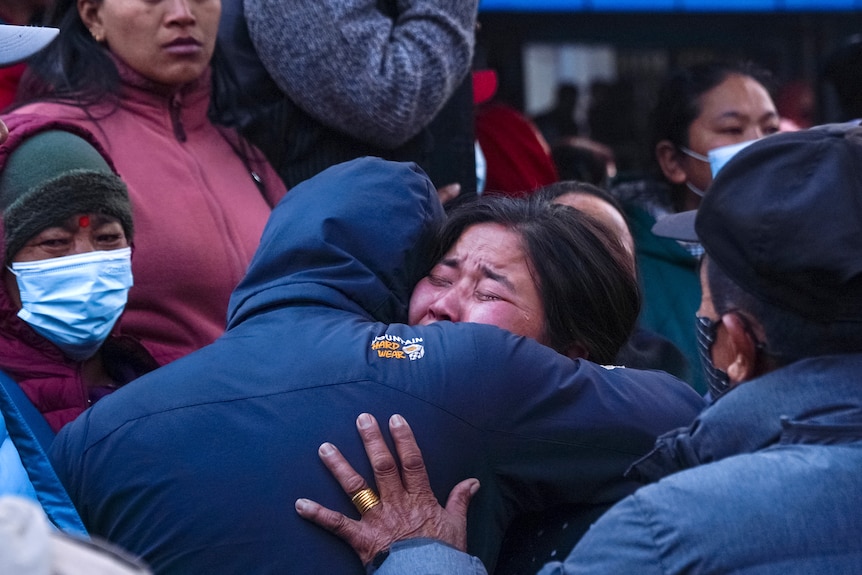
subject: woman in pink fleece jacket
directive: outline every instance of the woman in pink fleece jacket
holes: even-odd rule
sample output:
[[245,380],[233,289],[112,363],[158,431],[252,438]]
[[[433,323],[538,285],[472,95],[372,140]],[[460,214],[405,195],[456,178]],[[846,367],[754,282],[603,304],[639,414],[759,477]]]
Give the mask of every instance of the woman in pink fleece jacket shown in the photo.
[[223,332],[229,295],[244,274],[272,208],[286,190],[261,154],[232,131],[215,126],[207,117],[211,88],[211,68],[220,11],[220,0],[61,0],[56,4],[54,22],[61,28],[58,38],[33,60],[20,95],[31,101],[12,113],[42,114],[80,125],[93,133],[110,156],[120,176],[127,183],[134,213],[136,230],[133,270],[135,280],[122,321],[123,333],[138,338],[162,365],[212,342]]

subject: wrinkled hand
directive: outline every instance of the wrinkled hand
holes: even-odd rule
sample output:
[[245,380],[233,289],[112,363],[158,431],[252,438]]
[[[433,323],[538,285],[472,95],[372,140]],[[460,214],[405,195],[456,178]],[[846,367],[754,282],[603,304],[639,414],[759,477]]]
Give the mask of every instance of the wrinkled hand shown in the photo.
[[[366,512],[359,522],[307,499],[296,500],[297,514],[343,538],[358,554],[364,565],[368,565],[379,552],[387,550],[396,541],[413,538],[424,537],[440,540],[462,551],[466,551],[466,514],[470,500],[480,486],[477,479],[464,480],[454,487],[449,496],[445,508],[439,505],[432,491],[422,456],[409,425],[400,415],[393,415],[388,423],[401,464],[401,471],[383,439],[379,426],[371,414],[361,414],[357,420],[357,426],[373,470],[381,502]],[[367,483],[353,468],[332,444],[324,443],[319,450],[319,456],[348,495],[368,487]]]

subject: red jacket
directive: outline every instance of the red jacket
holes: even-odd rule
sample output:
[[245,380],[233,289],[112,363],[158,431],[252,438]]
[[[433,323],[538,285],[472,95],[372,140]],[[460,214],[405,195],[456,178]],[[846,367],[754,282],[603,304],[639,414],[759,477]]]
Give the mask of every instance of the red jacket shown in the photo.
[[4,109],[13,103],[15,99],[18,85],[26,67],[26,63],[19,63],[14,65],[0,68],[0,110]]
[[[82,413],[95,399],[109,391],[105,388],[89,389],[81,376],[81,362],[70,359],[54,344],[40,335],[17,316],[18,307],[12,303],[4,281],[0,281],[0,370],[13,379],[47,420],[55,432]],[[117,325],[101,348],[102,358],[106,369],[119,386],[159,366],[149,353],[132,338],[121,336]],[[9,137],[0,147],[0,170],[4,166],[10,154],[26,139],[37,133],[49,130],[66,130],[87,139],[102,154],[111,166],[111,161],[98,141],[90,133],[75,125],[41,116],[17,115],[8,119]],[[0,221],[0,277],[7,273],[5,269],[2,220]]]
[[528,196],[536,189],[559,180],[557,172],[547,144],[541,134],[528,118],[511,107],[500,103],[493,102],[477,107],[475,122],[476,136],[486,160],[487,170],[485,190],[489,193],[500,193],[507,196],[520,197]]
[[[207,118],[210,95],[210,75],[170,93],[118,63],[123,83],[118,107],[108,103],[85,110],[68,104],[35,103],[16,110],[10,117],[22,113],[36,113],[72,122],[91,131],[106,150],[129,189],[135,222],[134,282],[122,321],[122,332],[141,340],[160,364],[168,363],[214,341],[224,330],[229,296],[247,269],[273,205],[286,192],[283,184],[259,152],[230,132],[216,127]],[[264,185],[261,191],[250,172],[258,173]],[[237,152],[242,149],[252,160],[244,161]]]

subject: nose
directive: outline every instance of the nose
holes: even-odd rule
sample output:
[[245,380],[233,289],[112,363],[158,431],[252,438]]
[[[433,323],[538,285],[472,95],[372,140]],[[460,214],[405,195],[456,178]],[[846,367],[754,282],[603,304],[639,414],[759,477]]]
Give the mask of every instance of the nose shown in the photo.
[[96,251],[98,249],[94,240],[89,234],[81,236],[75,237],[72,247],[68,255],[74,255]]
[[455,289],[449,289],[438,296],[428,307],[428,314],[433,321],[449,321],[456,322],[460,321],[461,309],[460,300]]
[[195,17],[190,5],[190,0],[168,0],[167,17],[169,23],[174,23],[184,25],[195,24]]
[[754,125],[747,131],[745,135],[747,140],[753,140],[762,138],[766,135],[763,128],[759,125]]

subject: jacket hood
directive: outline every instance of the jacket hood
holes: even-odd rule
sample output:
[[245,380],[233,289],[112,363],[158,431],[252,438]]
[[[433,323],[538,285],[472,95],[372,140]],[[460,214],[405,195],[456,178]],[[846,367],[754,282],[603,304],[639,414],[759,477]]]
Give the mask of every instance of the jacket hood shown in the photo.
[[362,158],[334,166],[293,188],[274,209],[264,230],[260,245],[244,278],[231,296],[228,313],[228,329],[232,329],[253,315],[277,307],[292,305],[321,305],[360,314],[373,320],[389,323],[406,323],[410,295],[414,286],[430,269],[432,245],[445,216],[435,188],[423,171],[413,163],[397,163],[374,158]]

